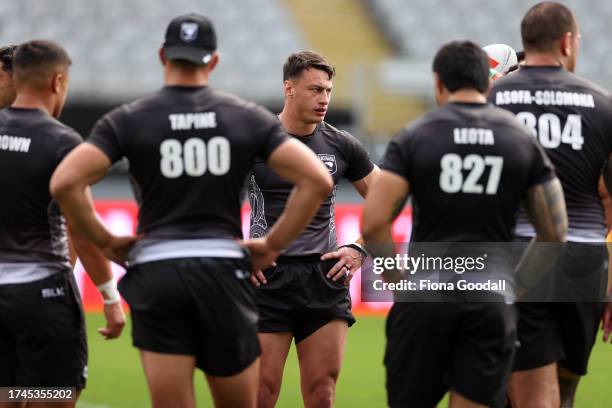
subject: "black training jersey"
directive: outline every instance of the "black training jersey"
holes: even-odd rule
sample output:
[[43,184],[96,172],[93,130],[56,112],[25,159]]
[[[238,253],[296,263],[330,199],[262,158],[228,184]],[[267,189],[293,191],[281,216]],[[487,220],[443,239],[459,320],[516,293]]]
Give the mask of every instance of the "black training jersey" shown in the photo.
[[[49,189],[50,178],[60,161],[83,140],[73,129],[61,123],[41,110],[35,109],[7,108],[0,111],[0,184],[3,197],[0,201],[0,264],[15,263],[43,264],[64,269],[70,269],[65,221],[59,207],[52,199]],[[0,275],[4,274],[0,265]]]
[[287,139],[275,116],[262,108],[234,96],[205,87],[186,87],[168,86],[149,96],[115,109],[99,120],[87,141],[98,147],[114,162],[125,156],[129,161],[130,172],[137,188],[140,204],[138,231],[151,238],[168,239],[216,238],[242,238],[240,212],[240,195],[245,179],[251,170],[256,157],[266,160],[273,150]]
[[[527,127],[529,132],[545,150],[554,165],[564,190],[569,222],[568,241],[599,241],[605,236],[606,230],[603,210],[597,188],[602,168],[612,149],[612,104],[606,91],[570,72],[559,67],[524,66],[518,71],[495,82],[490,97],[491,102],[514,113],[517,119]],[[534,231],[523,212],[519,218],[517,234],[523,236],[534,236]]]
[[[367,152],[358,140],[347,132],[339,130],[323,121],[316,128],[314,134],[307,136],[293,136],[315,152],[328,169],[334,181],[335,186],[331,194],[323,203],[310,223],[302,234],[288,246],[283,255],[290,256],[312,254],[323,254],[336,248],[336,235],[334,206],[337,186],[341,178],[345,178],[352,182],[358,181],[368,175],[374,168]],[[284,209],[286,202],[293,187],[290,183],[282,179],[262,162],[257,161],[249,183],[249,197],[251,208],[250,237],[262,237],[278,219]]]
[[423,117],[399,132],[390,143],[381,167],[407,179],[413,197],[413,225],[412,240],[416,242],[496,242],[513,240],[517,209],[528,188],[551,179],[555,173],[542,150],[510,114],[489,104],[449,103],[429,112]]

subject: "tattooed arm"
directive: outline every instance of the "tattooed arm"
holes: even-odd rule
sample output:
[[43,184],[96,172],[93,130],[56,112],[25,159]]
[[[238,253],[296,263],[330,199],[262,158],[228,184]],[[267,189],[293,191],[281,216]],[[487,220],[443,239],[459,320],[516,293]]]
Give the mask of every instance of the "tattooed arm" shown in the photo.
[[[559,181],[556,177],[548,181],[534,186],[528,190],[525,201],[525,206],[530,220],[536,231],[536,235],[526,250],[517,268],[517,281],[523,289],[527,289],[539,281],[547,270],[552,266],[562,250],[562,245],[556,244],[565,242],[568,222],[563,190]],[[537,245],[536,242],[550,243]]]
[[565,242],[568,222],[566,208],[563,191],[560,181],[555,178],[544,183],[536,185],[528,190],[526,196],[525,205],[528,216],[536,231],[536,240],[542,242]]
[[[387,170],[381,170],[379,175],[369,189],[364,205],[362,217],[362,234],[368,250],[373,257],[394,257],[396,253],[391,230],[393,222],[402,210],[410,191],[409,182],[404,178]],[[399,280],[402,275],[398,272],[387,271],[384,275],[385,281],[392,282]]]

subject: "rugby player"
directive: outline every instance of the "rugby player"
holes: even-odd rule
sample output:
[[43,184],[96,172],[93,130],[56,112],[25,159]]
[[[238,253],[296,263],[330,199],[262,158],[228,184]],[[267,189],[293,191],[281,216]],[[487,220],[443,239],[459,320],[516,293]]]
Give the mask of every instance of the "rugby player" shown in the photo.
[[[266,110],[232,95],[220,92],[208,86],[210,74],[218,63],[217,38],[211,21],[202,15],[190,14],[176,17],[169,23],[159,55],[164,71],[164,87],[151,95],[115,109],[99,120],[87,141],[62,163],[53,178],[50,188],[74,226],[100,246],[112,260],[123,263],[132,242],[112,236],[97,219],[84,194],[86,186],[102,178],[111,164],[124,157],[128,159],[140,202],[138,233],[144,237],[131,249],[127,274],[120,283],[120,290],[130,306],[133,325],[133,345],[139,349],[154,407],[195,407],[193,380],[195,366],[204,371],[216,406],[252,407],[256,405],[260,350],[257,334],[258,314],[254,298],[254,288],[249,280],[250,272],[269,266],[280,252],[307,224],[332,187],[331,177],[318,158],[302,144],[287,137],[276,117]],[[296,186],[278,222],[265,237],[247,242],[251,260],[241,244],[240,190],[257,157],[263,159],[276,173]]]
[[[300,51],[289,56],[283,67],[284,91],[285,102],[278,119],[287,132],[317,154],[333,178],[335,187],[306,229],[279,257],[275,266],[258,275],[256,297],[260,313],[259,336],[262,347],[262,372],[259,391],[258,407],[273,407],[279,397],[285,361],[294,338],[299,360],[301,388],[304,404],[308,407],[329,407],[334,404],[336,384],[341,367],[348,327],[354,323],[348,286],[351,279],[366,257],[359,239],[354,243],[337,247],[334,206],[337,185],[343,177],[350,182],[363,198],[379,170],[370,160],[367,152],[358,140],[346,131],[339,130],[324,121],[330,101],[335,70],[320,54],[310,51]],[[253,238],[261,236],[274,226],[291,193],[292,185],[283,181],[262,162],[257,162],[249,184],[249,194],[252,210],[250,234]]]
[[[612,104],[607,91],[574,74],[580,42],[580,30],[574,14],[566,6],[553,2],[541,2],[528,10],[521,22],[521,32],[526,61],[517,72],[495,82],[490,97],[491,102],[514,113],[518,119],[528,127],[533,136],[545,149],[562,183],[568,210],[569,226],[567,239],[571,244],[573,255],[554,270],[557,277],[579,276],[605,280],[605,257],[602,243],[606,234],[606,226],[601,202],[598,192],[598,180],[612,149]],[[519,303],[518,339],[520,343],[509,388],[513,407],[535,406],[572,406],[577,385],[581,376],[586,374],[589,356],[593,346],[605,303],[597,301],[600,295],[595,293],[583,301],[559,303]],[[525,241],[534,235],[524,217],[520,217],[517,226],[517,236]],[[607,312],[604,327],[608,333],[612,329],[611,316]]]
[[[563,241],[566,227],[565,210],[560,184],[542,150],[510,114],[487,103],[489,65],[486,54],[477,44],[466,42],[450,42],[439,50],[433,62],[437,108],[400,131],[390,143],[381,166],[381,173],[370,189],[363,210],[363,235],[372,257],[395,256],[390,227],[410,194],[414,209],[412,242],[512,242],[516,211],[523,199],[536,227],[538,239],[546,241]],[[501,294],[489,292],[489,302],[414,302],[395,302],[388,317],[385,362],[387,378],[388,407],[434,407],[447,391],[451,390],[450,407],[504,407],[506,400],[506,384],[512,365],[516,330],[515,309]],[[486,134],[490,137],[465,138],[460,136],[466,132]],[[491,270],[495,273],[497,268],[512,270],[512,265],[497,263]],[[389,271],[385,277],[392,281],[399,279],[396,271]],[[512,273],[506,277],[512,281]]]
[[[87,372],[87,349],[84,319],[80,298],[73,275],[66,222],[60,209],[49,193],[49,183],[52,173],[63,158],[83,140],[75,131],[57,120],[65,103],[67,93],[70,59],[63,48],[49,41],[36,40],[0,50],[0,59],[3,71],[0,75],[0,93],[3,103],[13,104],[0,112],[0,183],[5,198],[0,201],[0,281],[0,386],[75,387],[78,393],[85,387]],[[98,331],[108,339],[119,336],[126,321],[109,263],[96,247],[76,232],[71,232],[71,241],[88,274],[101,291],[105,301],[104,311],[108,326]],[[53,406],[75,406],[74,402]]]

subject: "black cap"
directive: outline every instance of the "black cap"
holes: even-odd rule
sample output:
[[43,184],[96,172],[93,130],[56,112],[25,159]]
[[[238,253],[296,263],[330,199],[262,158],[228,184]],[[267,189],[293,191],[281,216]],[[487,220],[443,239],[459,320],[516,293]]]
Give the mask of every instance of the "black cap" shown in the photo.
[[207,17],[192,13],[174,18],[167,27],[163,49],[164,56],[169,60],[180,59],[203,65],[208,63],[216,49],[217,45],[217,41],[215,31],[211,21]]

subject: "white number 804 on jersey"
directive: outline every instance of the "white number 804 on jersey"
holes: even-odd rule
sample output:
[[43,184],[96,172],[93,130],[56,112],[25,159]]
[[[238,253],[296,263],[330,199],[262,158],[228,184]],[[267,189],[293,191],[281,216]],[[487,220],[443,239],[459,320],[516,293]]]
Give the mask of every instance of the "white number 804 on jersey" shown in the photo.
[[561,120],[556,114],[550,113],[543,114],[538,117],[530,112],[520,112],[516,114],[516,118],[528,128],[532,135],[538,139],[541,146],[547,149],[553,149],[559,147],[561,143],[567,144],[571,145],[573,150],[581,150],[585,140],[582,136],[582,127],[581,116],[577,114],[569,114],[563,128],[561,126]]
[[204,175],[207,171],[211,174],[217,176],[225,175],[229,171],[231,159],[230,148],[230,144],[228,140],[221,136],[215,136],[210,139],[207,145],[201,138],[191,138],[186,140],[183,145],[178,139],[168,139],[163,141],[160,146],[160,151],[161,157],[160,168],[162,175],[168,178],[178,178],[184,173],[192,177],[198,177]]

